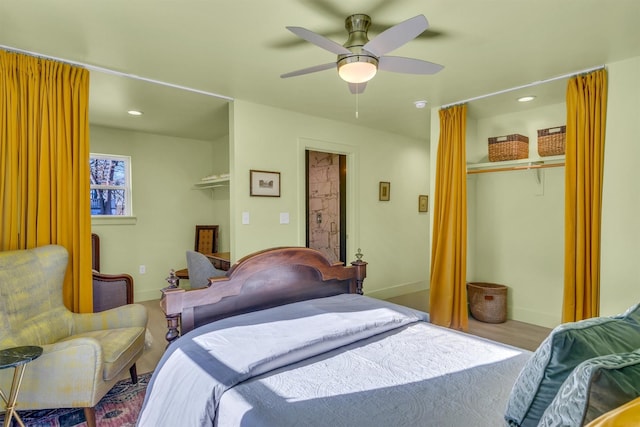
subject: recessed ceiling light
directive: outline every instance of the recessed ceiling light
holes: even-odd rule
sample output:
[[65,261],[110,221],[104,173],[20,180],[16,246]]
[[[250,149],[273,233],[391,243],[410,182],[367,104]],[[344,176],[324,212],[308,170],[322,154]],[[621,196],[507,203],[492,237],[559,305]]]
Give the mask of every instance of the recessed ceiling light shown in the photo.
[[524,96],[517,99],[518,102],[529,102],[535,99],[535,96]]
[[134,116],[140,116],[144,113],[143,112],[136,110],[131,110],[127,111],[128,114]]
[[415,107],[419,109],[425,108],[427,101],[425,100],[419,100],[414,102]]

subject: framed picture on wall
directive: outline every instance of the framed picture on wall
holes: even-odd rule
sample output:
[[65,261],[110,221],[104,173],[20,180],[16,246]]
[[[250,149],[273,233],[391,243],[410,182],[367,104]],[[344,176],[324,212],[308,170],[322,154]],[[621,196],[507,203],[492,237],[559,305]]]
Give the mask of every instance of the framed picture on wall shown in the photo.
[[382,201],[389,201],[390,199],[390,182],[380,182],[379,185],[379,200]]
[[428,212],[428,195],[419,195],[418,210],[420,212]]
[[280,172],[276,172],[255,170],[250,170],[250,196],[275,197],[280,197]]

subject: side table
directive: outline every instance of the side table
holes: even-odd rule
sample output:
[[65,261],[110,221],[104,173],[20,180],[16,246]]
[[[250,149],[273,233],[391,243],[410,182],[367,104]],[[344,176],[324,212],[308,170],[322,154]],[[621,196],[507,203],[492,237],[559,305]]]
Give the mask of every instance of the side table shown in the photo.
[[21,427],[25,426],[15,409],[18,393],[23,377],[24,371],[26,364],[40,356],[44,350],[40,347],[36,346],[23,346],[0,350],[0,369],[4,369],[14,367],[14,374],[10,392],[8,398],[0,389],[0,396],[4,400],[6,409],[3,427],[9,427],[11,423],[11,419],[14,417]]
[[219,252],[221,253],[216,253],[204,254],[216,268],[220,270],[228,271],[230,268],[230,252]]

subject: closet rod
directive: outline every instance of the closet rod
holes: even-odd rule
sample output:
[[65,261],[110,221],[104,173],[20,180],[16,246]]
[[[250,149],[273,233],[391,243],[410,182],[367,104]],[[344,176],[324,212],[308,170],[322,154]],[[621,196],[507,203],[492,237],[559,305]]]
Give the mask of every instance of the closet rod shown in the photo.
[[512,171],[520,170],[539,169],[555,167],[561,167],[565,166],[565,163],[554,163],[550,164],[541,164],[525,165],[517,166],[503,167],[483,169],[476,169],[468,170],[466,174],[476,174],[493,172]]
[[546,83],[575,76],[581,74],[587,73],[605,68],[605,65],[601,65],[599,66],[590,68],[579,71],[566,74],[549,78],[544,80],[537,81],[527,84],[502,90],[495,92],[463,100],[448,104],[443,105],[439,108],[445,109],[455,105],[459,105],[493,96],[510,92],[517,90],[535,86]]
[[226,96],[189,87],[166,82],[132,74],[110,69],[79,62],[42,54],[3,45],[0,45],[0,48],[5,50],[19,53],[23,53],[28,55],[52,60],[78,66],[89,70],[118,76],[125,77],[169,87],[196,93],[230,101],[235,100],[231,97]]

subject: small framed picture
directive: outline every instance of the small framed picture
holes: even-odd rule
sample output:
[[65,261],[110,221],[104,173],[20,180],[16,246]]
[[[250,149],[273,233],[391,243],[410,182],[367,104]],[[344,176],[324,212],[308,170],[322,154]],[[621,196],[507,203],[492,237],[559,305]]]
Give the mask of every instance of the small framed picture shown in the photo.
[[428,195],[419,195],[418,208],[418,212],[428,212]]
[[250,196],[275,197],[280,197],[280,172],[275,172],[255,170],[250,170]]
[[382,201],[389,201],[390,199],[390,182],[380,182],[379,185],[379,200]]

